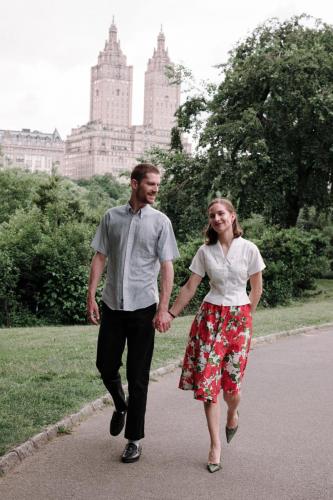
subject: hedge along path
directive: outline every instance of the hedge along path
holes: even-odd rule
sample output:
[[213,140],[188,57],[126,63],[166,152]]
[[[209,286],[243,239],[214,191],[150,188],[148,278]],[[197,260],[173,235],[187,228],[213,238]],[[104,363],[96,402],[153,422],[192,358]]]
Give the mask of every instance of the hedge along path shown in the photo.
[[[25,442],[7,453],[0,458],[0,476],[3,476],[19,464],[26,458],[36,452],[52,440],[60,435],[70,433],[72,429],[90,416],[95,412],[104,408],[113,404],[111,396],[107,394],[87,404],[78,412],[64,418],[57,423],[46,428],[45,430],[29,439]],[[333,326],[333,322],[320,325],[304,327],[292,330],[288,330],[259,337],[253,337],[251,344],[251,349],[258,345],[265,343],[272,343],[280,339],[290,336],[323,329]],[[150,380],[154,381],[158,381],[160,377],[173,371],[181,365],[182,359],[169,363],[165,366],[154,370],[150,372]],[[127,390],[127,384],[123,387]]]

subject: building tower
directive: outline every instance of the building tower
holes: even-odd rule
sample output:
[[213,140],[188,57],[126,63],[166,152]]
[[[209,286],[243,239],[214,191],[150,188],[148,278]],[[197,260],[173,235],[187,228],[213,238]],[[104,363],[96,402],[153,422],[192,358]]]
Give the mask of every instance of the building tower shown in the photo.
[[90,122],[99,122],[106,125],[115,125],[119,127],[130,127],[132,119],[132,96],[133,70],[132,66],[127,66],[127,60],[120,47],[120,41],[117,40],[117,29],[113,19],[112,23],[109,30],[109,40],[105,42],[104,50],[99,53],[97,65],[91,68],[91,88],[90,111]]
[[157,43],[157,49],[154,49],[153,57],[149,59],[145,76],[144,103],[144,126],[154,128],[152,129],[167,130],[170,132],[171,128],[175,125],[176,121],[174,114],[180,103],[180,85],[170,85],[170,82],[166,75],[167,66],[173,66],[168,54],[168,50],[165,47],[165,37],[161,26],[161,30],[158,36]]
[[[161,29],[158,38],[158,44],[151,59],[149,59],[145,79],[144,123],[139,125],[131,125],[133,66],[127,66],[126,59],[120,48],[120,43],[117,39],[117,29],[113,19],[109,32],[109,38],[103,51],[99,53],[98,64],[91,69],[91,85],[90,118],[89,122],[72,130],[65,143],[65,153],[62,174],[77,179],[110,173],[117,177],[130,170],[143,158],[152,147],[158,147],[163,150],[170,149],[170,132],[175,123],[174,113],[179,106],[180,96],[180,85],[171,85],[165,74],[166,66],[172,65],[165,46],[165,37]],[[182,138],[183,148],[190,153],[190,146],[186,138]]]

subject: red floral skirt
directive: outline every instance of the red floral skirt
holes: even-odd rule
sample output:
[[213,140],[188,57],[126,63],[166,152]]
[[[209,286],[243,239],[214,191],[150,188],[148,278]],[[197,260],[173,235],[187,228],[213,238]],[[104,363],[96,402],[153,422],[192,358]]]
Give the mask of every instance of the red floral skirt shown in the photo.
[[226,392],[235,394],[239,392],[247,361],[252,335],[252,324],[251,305],[233,306],[221,306],[203,302],[192,324],[187,347],[185,353],[179,387],[181,389],[194,391],[194,398],[199,400],[216,402],[221,389]]

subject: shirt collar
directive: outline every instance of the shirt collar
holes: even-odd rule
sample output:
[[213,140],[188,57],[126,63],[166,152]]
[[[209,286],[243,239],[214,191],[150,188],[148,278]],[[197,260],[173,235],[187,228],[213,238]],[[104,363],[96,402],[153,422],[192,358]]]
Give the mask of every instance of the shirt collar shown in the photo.
[[142,207],[138,212],[134,213],[134,212],[129,202],[128,202],[126,206],[126,212],[129,214],[134,215],[138,215],[141,219],[143,216],[148,210],[149,212],[150,207],[148,204]]
[[218,239],[216,246],[218,248],[218,252],[221,253],[224,259],[225,260],[229,262],[231,261],[236,248],[239,244],[240,240],[241,237],[234,237],[232,241],[231,242],[229,249],[226,256],[225,255],[221,244]]

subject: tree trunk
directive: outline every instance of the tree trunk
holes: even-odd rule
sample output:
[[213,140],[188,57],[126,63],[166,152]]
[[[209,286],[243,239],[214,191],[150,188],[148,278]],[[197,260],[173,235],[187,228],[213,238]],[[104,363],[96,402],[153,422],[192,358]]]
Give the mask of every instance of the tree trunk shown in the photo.
[[287,199],[287,207],[285,221],[285,227],[287,228],[296,226],[297,221],[299,213],[301,208],[298,196],[293,196],[289,195]]

